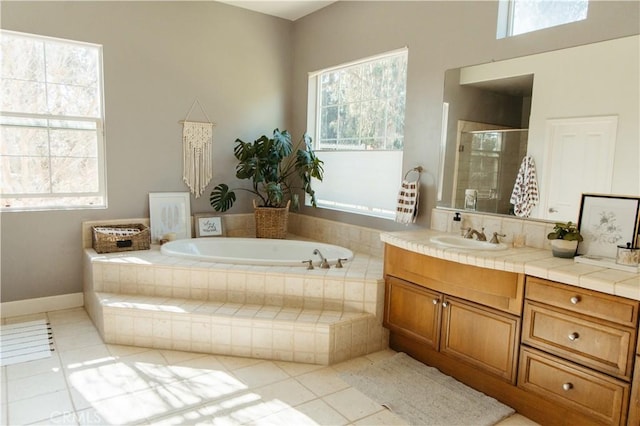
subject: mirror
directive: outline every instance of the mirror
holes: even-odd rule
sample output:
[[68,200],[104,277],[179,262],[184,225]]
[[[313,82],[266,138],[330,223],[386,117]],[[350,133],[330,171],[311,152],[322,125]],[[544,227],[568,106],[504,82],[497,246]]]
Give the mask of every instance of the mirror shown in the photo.
[[[451,204],[457,209],[473,210],[490,213],[503,214],[513,214],[513,206],[510,202],[510,197],[520,164],[526,154],[528,133],[528,129],[496,129],[494,130],[460,130],[457,136],[457,144]],[[481,123],[474,123],[460,120],[461,128],[478,127],[488,127]]]
[[[548,220],[577,221],[581,193],[611,193],[636,196],[640,192],[638,108],[638,67],[640,35],[614,40],[507,60],[449,70],[445,74],[443,98],[443,128],[440,173],[438,181],[438,207],[498,214],[513,214],[513,207],[509,202],[520,164],[525,155],[531,156],[535,162],[540,199],[529,217]],[[598,154],[591,160],[582,157],[583,153],[595,152],[587,143],[591,135],[577,135],[566,150],[572,157],[559,162],[558,149],[553,146],[555,128],[570,129],[559,125],[558,121],[570,119],[581,123],[573,127],[584,128],[583,120],[616,117],[617,122],[608,135],[612,145],[607,151],[610,159]],[[592,183],[576,176],[589,160],[611,165],[587,171],[593,176]],[[559,173],[554,169],[573,161],[570,172]],[[569,130],[564,130],[563,138],[570,139]],[[563,208],[557,207],[558,195]]]

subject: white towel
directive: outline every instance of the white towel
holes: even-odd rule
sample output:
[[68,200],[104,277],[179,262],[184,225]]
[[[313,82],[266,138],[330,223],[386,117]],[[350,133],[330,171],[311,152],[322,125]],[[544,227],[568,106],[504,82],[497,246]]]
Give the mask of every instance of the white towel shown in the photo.
[[532,209],[539,201],[538,187],[537,180],[537,176],[534,162],[532,156],[525,156],[522,161],[511,196],[510,201],[514,206],[514,212],[516,216],[523,217],[529,217]]
[[396,210],[396,222],[407,224],[415,222],[418,210],[419,186],[419,180],[413,181],[412,182],[403,179],[399,192]]

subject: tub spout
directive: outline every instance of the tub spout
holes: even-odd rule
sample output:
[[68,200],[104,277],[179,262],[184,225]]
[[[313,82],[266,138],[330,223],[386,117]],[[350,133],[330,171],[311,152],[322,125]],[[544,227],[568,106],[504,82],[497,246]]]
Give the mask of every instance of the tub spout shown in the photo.
[[318,249],[314,249],[313,254],[315,254],[319,256],[321,260],[320,267],[320,268],[324,269],[328,269],[331,267],[330,266],[327,260]]

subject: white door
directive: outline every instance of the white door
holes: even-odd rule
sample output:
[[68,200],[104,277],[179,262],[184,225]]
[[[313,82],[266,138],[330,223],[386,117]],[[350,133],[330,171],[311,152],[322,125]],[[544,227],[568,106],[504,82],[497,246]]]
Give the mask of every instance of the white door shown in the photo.
[[547,129],[544,170],[544,189],[542,193],[542,211],[544,218],[551,220],[577,222],[582,193],[611,193],[612,177],[618,117],[611,116],[564,119],[552,119],[547,121]]

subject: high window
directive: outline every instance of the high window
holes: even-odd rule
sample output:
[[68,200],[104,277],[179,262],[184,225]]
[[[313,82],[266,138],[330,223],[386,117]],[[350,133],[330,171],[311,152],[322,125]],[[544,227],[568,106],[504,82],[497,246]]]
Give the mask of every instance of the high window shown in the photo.
[[497,37],[500,38],[508,37],[556,26],[579,21],[587,18],[588,4],[588,0],[501,0],[499,4],[498,26]]
[[308,131],[313,135],[318,156],[324,163],[324,181],[314,185],[319,207],[351,212],[392,219],[395,215],[395,204],[401,176],[404,128],[407,64],[407,48],[312,73],[309,78],[309,100]]
[[91,208],[106,208],[103,121],[102,48],[97,45],[7,31],[1,31],[0,36],[1,51],[0,116],[0,193],[2,211],[12,211]]

